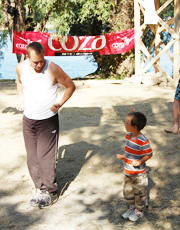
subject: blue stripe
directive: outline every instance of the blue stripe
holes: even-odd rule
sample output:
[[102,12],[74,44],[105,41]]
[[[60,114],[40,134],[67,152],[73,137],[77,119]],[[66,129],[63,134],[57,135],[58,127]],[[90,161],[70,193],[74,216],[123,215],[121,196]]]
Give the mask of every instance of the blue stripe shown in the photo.
[[130,147],[130,148],[138,151],[139,150],[140,151],[141,150],[141,146],[135,143],[128,140],[126,142],[126,146]]
[[145,144],[147,145],[142,145],[142,150],[146,150],[151,148],[149,143]]
[[131,159],[138,160],[142,159],[143,157],[147,155],[148,154],[138,155],[132,154],[125,151],[125,155],[127,159]]
[[148,140],[147,139],[142,133],[137,139],[138,139],[144,142]]

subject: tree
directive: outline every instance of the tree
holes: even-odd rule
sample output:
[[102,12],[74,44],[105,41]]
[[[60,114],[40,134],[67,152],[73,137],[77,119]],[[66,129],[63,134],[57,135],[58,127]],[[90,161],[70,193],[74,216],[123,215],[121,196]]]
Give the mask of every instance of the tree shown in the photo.
[[[101,71],[103,76],[106,78],[112,76],[116,78],[123,78],[127,76],[131,76],[134,72],[134,50],[130,51],[130,52],[122,54],[112,55],[102,56],[98,56],[98,55],[95,57],[99,64],[99,71]],[[109,26],[107,26],[111,29],[108,31],[113,32],[123,30],[130,29],[134,27],[134,17],[131,16],[134,15],[134,0],[128,0],[130,1],[122,0],[114,0],[113,10],[111,12],[111,16],[109,19]]]
[[[49,24],[53,30],[60,35],[98,35],[110,32],[114,32],[116,31],[130,29],[134,27],[134,5],[134,0],[67,0],[46,0],[42,1],[38,0],[0,0],[0,22],[8,31],[11,36],[12,30],[23,31],[31,30],[42,31],[47,30]],[[108,77],[113,75],[121,78],[125,76],[130,76],[134,70],[134,51],[123,54],[102,56],[98,54],[93,54],[98,66],[97,72],[99,75],[101,72],[103,77]],[[173,4],[171,4],[166,12],[163,12],[164,17],[172,15],[173,9]],[[161,0],[162,4],[165,0]],[[150,34],[149,38],[151,38],[152,34]]]
[[[82,0],[81,3],[84,3],[79,11],[79,25],[88,25],[86,32],[89,33],[83,35],[97,35],[109,32],[117,32],[115,31],[130,29],[134,27],[134,22],[132,17],[134,9],[133,4],[134,0],[128,0],[130,1],[122,0],[118,0],[100,1],[94,0],[84,1]],[[126,75],[131,75],[134,70],[134,57],[133,52],[134,51],[124,54],[101,56],[98,53],[93,55],[98,65],[97,73],[101,75],[101,77],[108,78],[111,76],[122,78]],[[72,25],[71,32],[74,25]]]
[[[1,0],[0,3],[0,18],[1,24],[4,28],[8,30],[9,35],[11,36],[13,30],[20,31],[32,31],[36,30],[43,31],[51,13],[54,9],[55,5],[55,3],[60,1],[50,0],[46,0],[42,1],[38,0],[24,0],[26,1],[18,0]],[[17,55],[18,62],[19,60],[20,62],[21,55]]]
[[[21,31],[34,30],[44,31],[47,24],[53,24],[52,28],[59,34],[84,35],[99,35],[108,32],[113,31],[124,28],[118,24],[119,19],[118,18],[120,6],[120,1],[116,0],[78,0],[80,1],[72,0],[67,1],[65,0],[47,0],[43,1],[37,0],[27,0],[23,1],[19,0],[0,0],[2,10],[1,17],[3,13],[3,20],[2,20],[4,27],[8,29],[10,35],[13,30]],[[98,64],[98,72],[101,71],[106,77],[111,73],[115,73],[119,63],[123,55],[98,56],[98,54],[94,54],[95,59]]]
[[[133,4],[134,0],[124,1],[126,0],[122,0],[100,1],[91,0],[89,1],[83,1],[84,4],[80,13],[81,23],[85,23],[88,25],[93,25],[89,28],[92,28],[88,35],[90,34],[95,35],[111,32],[114,32],[122,30],[130,29],[134,27],[134,22],[132,17],[134,9]],[[128,75],[130,76],[134,70],[134,58],[133,51],[125,54],[111,55],[101,56],[97,53],[93,55],[98,65],[97,73],[100,74],[101,77],[108,78],[112,76],[121,78]]]
[[[99,35],[110,32],[114,32],[120,30],[129,29],[133,28],[133,0],[126,1],[124,0],[80,0],[78,1],[72,0],[68,2],[69,4],[65,11],[60,11],[57,6],[57,11],[52,14],[50,20],[55,18],[55,24],[56,32],[60,34],[65,33],[72,35]],[[116,75],[118,71],[120,71],[119,75],[125,74],[124,69],[118,67],[122,64],[122,62],[128,58],[129,62],[131,62],[131,66],[133,66],[133,52],[129,52],[128,54],[110,55],[105,56],[101,56],[97,53],[94,53],[93,55],[98,65],[97,73],[106,78],[113,74]],[[126,74],[132,74],[134,70],[133,67],[129,68],[129,65],[126,69]],[[125,65],[127,65],[127,60]]]

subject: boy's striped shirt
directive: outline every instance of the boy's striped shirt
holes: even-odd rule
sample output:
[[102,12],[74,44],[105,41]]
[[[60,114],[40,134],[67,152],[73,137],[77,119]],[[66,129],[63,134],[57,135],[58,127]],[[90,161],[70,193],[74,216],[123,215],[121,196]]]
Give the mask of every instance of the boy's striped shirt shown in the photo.
[[149,155],[147,156],[152,156],[152,149],[150,145],[149,140],[142,134],[135,138],[130,137],[133,135],[131,133],[127,133],[125,137],[126,141],[125,150],[125,156],[124,163],[125,161],[124,168],[124,173],[127,175],[136,175],[140,173],[145,173],[146,171],[146,166],[144,162],[144,164],[137,167],[134,167],[132,164],[133,160],[141,160],[144,156]]

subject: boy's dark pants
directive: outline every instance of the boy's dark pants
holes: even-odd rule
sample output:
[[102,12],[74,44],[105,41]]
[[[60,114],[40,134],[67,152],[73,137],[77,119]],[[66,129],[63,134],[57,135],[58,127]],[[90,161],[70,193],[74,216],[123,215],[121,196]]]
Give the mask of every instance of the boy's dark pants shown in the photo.
[[144,209],[147,196],[147,190],[148,182],[148,178],[146,173],[144,173],[142,174],[129,176],[125,175],[124,183],[124,187],[123,191],[124,197],[128,205],[135,205],[135,206],[138,210],[142,210]]
[[29,119],[24,116],[23,119],[23,132],[26,150],[27,152],[27,163],[30,175],[34,183],[36,188],[43,190],[47,190],[48,192],[52,192],[57,191],[57,186],[55,182],[56,178],[56,158],[58,143],[59,130],[59,126],[58,115],[56,115],[47,119],[41,120],[35,120]]

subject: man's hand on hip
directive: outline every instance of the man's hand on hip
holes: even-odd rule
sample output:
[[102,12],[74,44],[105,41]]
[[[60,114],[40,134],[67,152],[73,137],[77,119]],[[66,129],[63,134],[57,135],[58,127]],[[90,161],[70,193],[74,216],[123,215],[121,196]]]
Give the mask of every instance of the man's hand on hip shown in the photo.
[[22,99],[19,99],[16,105],[16,109],[19,111],[24,111],[24,104]]
[[55,104],[51,107],[51,111],[54,111],[52,112],[57,113],[60,108],[62,105],[60,104]]

